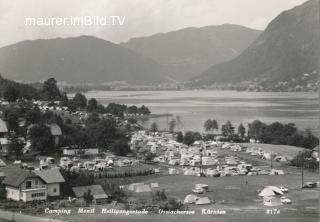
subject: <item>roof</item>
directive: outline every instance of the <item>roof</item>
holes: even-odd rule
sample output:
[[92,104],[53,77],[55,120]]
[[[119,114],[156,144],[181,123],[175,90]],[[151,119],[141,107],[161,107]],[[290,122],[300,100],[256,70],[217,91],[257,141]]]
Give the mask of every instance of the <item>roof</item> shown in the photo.
[[40,170],[34,171],[37,175],[41,177],[47,184],[54,183],[61,183],[65,182],[65,181],[59,170],[60,169],[50,169],[46,170]]
[[6,138],[0,138],[0,144],[3,145],[8,145],[9,144],[9,140]]
[[1,119],[0,120],[0,133],[7,133],[8,131],[7,127],[6,122]]
[[62,134],[61,128],[55,123],[51,124],[47,124],[47,125],[50,129],[52,135],[55,136],[61,136]]
[[4,172],[6,176],[4,180],[3,179],[3,184],[10,185],[8,186],[18,187],[28,178],[39,178],[39,176],[34,173],[34,172],[26,170],[23,170],[19,168],[12,168],[5,171],[4,169]]
[[94,199],[101,199],[108,198],[107,194],[106,194],[101,185],[89,185],[91,186],[86,186],[72,187],[72,189],[76,197],[79,198],[83,197],[84,193],[90,190],[92,195],[93,195]]

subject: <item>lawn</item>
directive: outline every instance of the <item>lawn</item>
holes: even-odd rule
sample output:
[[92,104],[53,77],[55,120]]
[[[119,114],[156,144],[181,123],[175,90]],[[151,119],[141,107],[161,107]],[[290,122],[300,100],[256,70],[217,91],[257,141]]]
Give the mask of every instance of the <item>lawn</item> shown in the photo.
[[271,151],[282,154],[282,155],[287,156],[292,158],[301,151],[306,150],[303,148],[294,146],[282,145],[263,144],[257,144],[247,143],[242,144],[247,147],[251,147],[262,148],[263,150],[271,152]]

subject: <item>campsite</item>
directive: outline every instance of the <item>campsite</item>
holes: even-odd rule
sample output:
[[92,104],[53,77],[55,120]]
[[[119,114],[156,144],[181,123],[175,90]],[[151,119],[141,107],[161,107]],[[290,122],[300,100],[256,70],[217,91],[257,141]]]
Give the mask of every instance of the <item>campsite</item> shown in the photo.
[[[177,216],[171,215],[160,215],[152,213],[152,221],[194,221],[196,217],[198,221],[215,221],[238,221],[239,217],[247,221],[268,221],[276,219],[276,221],[293,221],[315,221],[318,201],[317,196],[320,188],[306,189],[301,189],[301,169],[290,166],[280,162],[275,162],[273,166],[278,170],[284,171],[284,175],[242,175],[215,177],[200,177],[196,175],[182,175],[181,166],[173,166],[163,163],[149,163],[147,166],[159,169],[159,173],[146,176],[137,176],[125,178],[105,178],[96,179],[96,183],[103,184],[106,182],[121,186],[130,197],[130,201],[145,201],[146,205],[155,190],[165,190],[167,197],[173,197],[185,204],[185,209],[196,210],[196,215],[192,216],[181,215]],[[293,202],[289,204],[281,203],[280,196],[263,198],[259,194],[262,190],[269,186],[286,187],[289,191],[282,195]],[[239,159],[257,168],[266,169],[270,169],[270,161],[242,152],[235,153]],[[209,209],[226,210],[226,215],[202,215],[200,218],[196,216],[202,213],[202,209]],[[226,149],[216,148],[217,154],[222,157],[235,155],[234,151]],[[304,181],[315,181],[317,173],[310,171],[304,171]],[[103,207],[123,209],[125,206],[120,203],[116,205],[95,205],[96,213]],[[93,219],[96,221],[105,221],[105,216],[97,213],[93,215],[86,215],[88,220]],[[135,221],[149,221],[149,216],[130,215],[130,220]],[[207,185],[207,191],[200,193],[194,193],[192,190],[198,185]],[[109,220],[125,220],[129,216],[119,215],[108,215]],[[75,213],[67,216],[70,221],[76,221],[81,216]],[[169,175],[169,169],[177,169],[178,174]],[[195,204],[201,197],[204,204]],[[266,204],[269,198],[271,204]],[[76,212],[76,208],[71,212]]]

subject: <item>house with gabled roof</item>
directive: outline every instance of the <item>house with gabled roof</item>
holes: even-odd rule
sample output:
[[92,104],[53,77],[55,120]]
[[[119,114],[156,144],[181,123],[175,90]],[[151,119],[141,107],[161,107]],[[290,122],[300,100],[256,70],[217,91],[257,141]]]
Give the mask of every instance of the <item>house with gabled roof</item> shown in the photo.
[[43,179],[32,171],[24,170],[19,168],[15,168],[5,172],[5,178],[2,183],[6,186],[6,193],[7,199],[11,199],[11,200],[27,202],[37,200],[47,200],[47,188]]
[[47,196],[56,197],[56,196],[60,196],[60,187],[61,183],[64,183],[65,181],[59,170],[60,169],[49,169],[47,170],[40,170],[34,171],[45,183],[47,187]]

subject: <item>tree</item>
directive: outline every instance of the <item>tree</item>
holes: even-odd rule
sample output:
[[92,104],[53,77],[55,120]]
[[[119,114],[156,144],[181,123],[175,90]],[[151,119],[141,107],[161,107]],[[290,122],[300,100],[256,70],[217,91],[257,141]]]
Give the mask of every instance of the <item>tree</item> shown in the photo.
[[97,110],[98,106],[98,103],[96,99],[95,98],[91,98],[88,102],[87,109],[88,112],[92,112]]
[[107,107],[105,108],[106,112],[118,117],[123,117],[126,110],[127,110],[127,106],[126,105],[122,105],[114,103],[109,103]]
[[180,130],[180,129],[183,124],[180,116],[178,114],[176,117],[176,124],[178,129]]
[[138,112],[138,107],[136,106],[131,106],[127,108],[127,110],[128,114],[132,114],[136,115]]
[[85,96],[86,95],[84,95],[80,93],[76,93],[73,99],[72,98],[72,103],[75,108],[79,108],[82,109],[86,108],[87,104],[87,100]]
[[238,134],[242,137],[240,138],[244,138],[246,130],[242,123],[238,126]]
[[3,95],[4,99],[10,102],[12,102],[16,101],[19,97],[20,93],[18,89],[16,87],[12,86],[8,86],[4,92]]
[[15,156],[16,160],[20,159],[19,158],[22,154],[22,150],[24,146],[22,140],[17,137],[16,133],[12,132],[11,132],[8,139],[9,141],[9,153]]
[[141,115],[150,115],[151,113],[151,112],[146,106],[142,105],[139,109],[138,107],[138,113]]
[[176,120],[175,119],[171,119],[169,123],[169,130],[170,132],[174,132],[174,130],[176,126]]
[[234,134],[234,128],[231,123],[232,122],[228,121],[223,125],[222,124],[221,132],[222,130],[222,135],[226,137],[230,137],[229,138],[233,136]]
[[195,132],[194,131],[193,136],[194,141],[202,140],[202,136],[199,132]]
[[111,150],[115,155],[122,156],[126,156],[129,152],[130,154],[130,148],[128,144],[128,141],[126,139],[122,138],[117,140],[112,144],[111,149]]
[[34,125],[29,131],[29,135],[31,140],[31,148],[35,151],[39,151],[41,154],[45,154],[54,153],[55,149],[54,139],[52,135],[49,127],[43,124],[36,124],[38,125]]
[[209,119],[205,121],[204,126],[205,131],[208,132],[212,130],[213,128],[212,120],[210,119]]
[[265,132],[266,128],[266,124],[261,122],[262,121],[256,120],[251,123],[248,124],[248,137],[255,139],[261,140],[261,139]]
[[154,132],[158,131],[158,124],[155,122],[153,122],[150,127],[150,131]]
[[86,124],[88,125],[92,124],[96,124],[97,123],[101,120],[99,114],[94,112],[94,113],[89,114],[89,115],[86,120]]
[[187,131],[184,136],[183,141],[183,143],[189,146],[194,143],[195,139],[194,141],[194,133],[191,131]]
[[218,130],[219,128],[218,122],[216,120],[212,120],[212,129],[214,130]]
[[15,131],[13,132],[18,133],[19,131],[19,110],[18,110],[14,108],[10,107],[11,108],[7,108],[4,112],[4,118],[7,124],[8,130],[11,131]]
[[183,135],[183,133],[182,132],[178,132],[177,135],[177,139],[176,137],[177,142],[182,143],[184,138]]
[[60,100],[62,99],[60,91],[57,86],[57,82],[54,78],[50,78],[44,82],[43,85],[41,93],[43,100],[53,101],[56,100]]
[[31,109],[27,111],[26,116],[26,125],[35,124],[40,122],[41,120],[41,112],[38,106],[36,106]]
[[139,153],[138,155],[145,161],[145,163],[152,161],[156,156],[157,155],[153,153],[146,149],[141,149],[140,148]]
[[92,204],[92,202],[94,198],[92,194],[91,195],[91,191],[92,190],[88,189],[87,192],[84,193],[83,197],[85,201],[87,206],[90,206],[88,205]]

